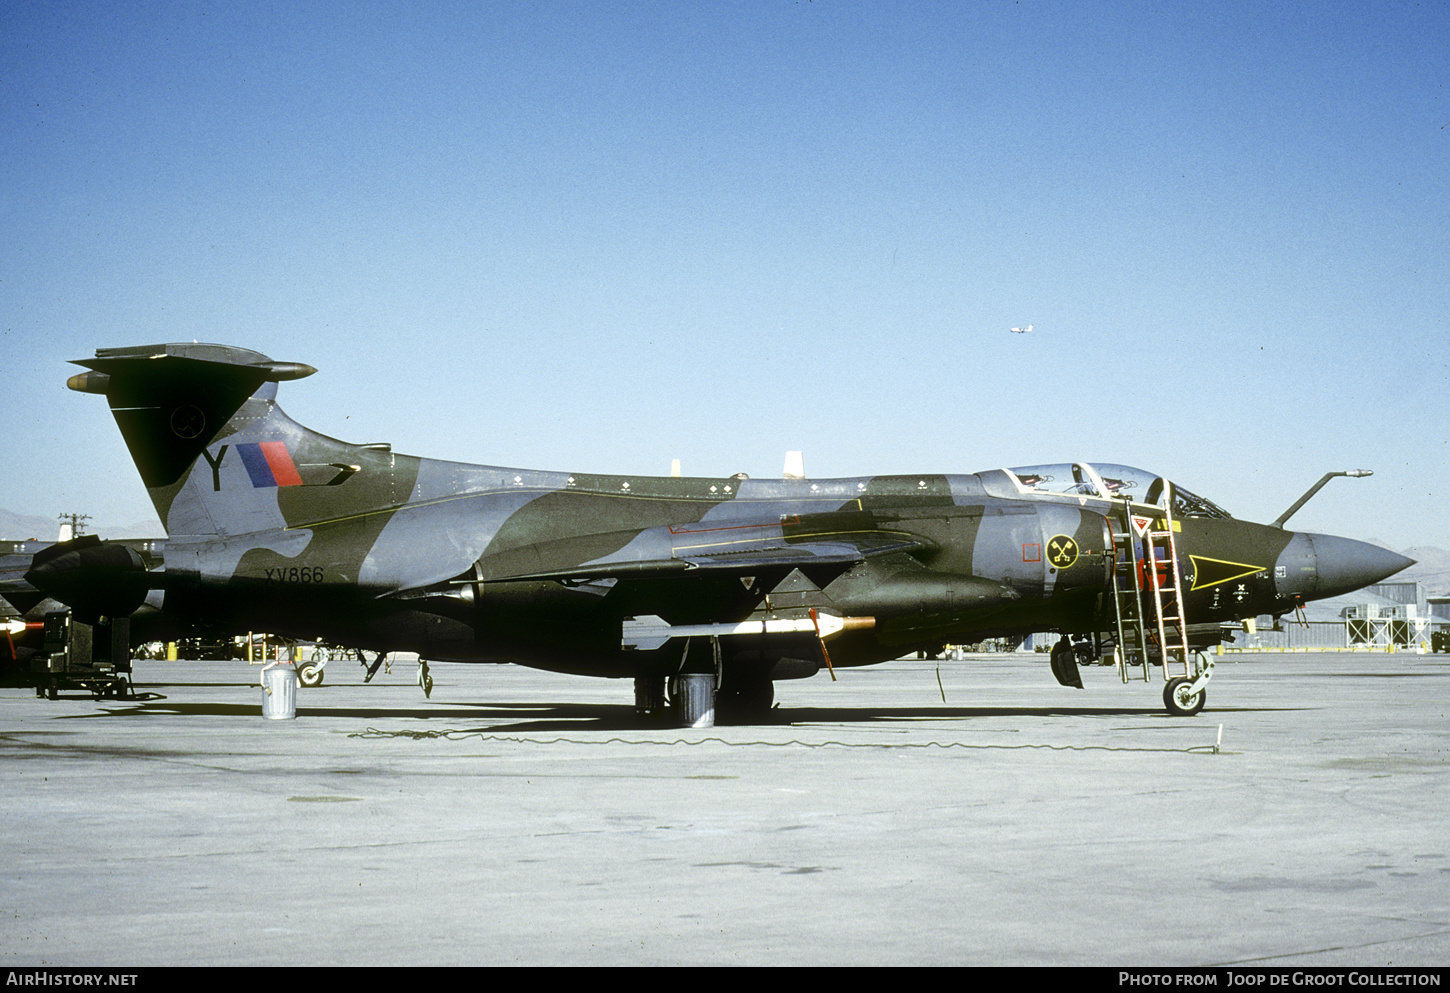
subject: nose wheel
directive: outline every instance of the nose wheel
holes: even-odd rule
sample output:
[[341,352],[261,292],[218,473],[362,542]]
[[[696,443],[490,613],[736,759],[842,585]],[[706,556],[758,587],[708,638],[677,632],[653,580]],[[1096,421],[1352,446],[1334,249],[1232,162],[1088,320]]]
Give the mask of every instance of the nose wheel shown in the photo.
[[1197,681],[1182,677],[1175,677],[1166,684],[1163,695],[1165,706],[1170,714],[1176,716],[1194,716],[1202,710],[1206,700],[1206,687],[1200,686],[1195,692],[1194,687]]

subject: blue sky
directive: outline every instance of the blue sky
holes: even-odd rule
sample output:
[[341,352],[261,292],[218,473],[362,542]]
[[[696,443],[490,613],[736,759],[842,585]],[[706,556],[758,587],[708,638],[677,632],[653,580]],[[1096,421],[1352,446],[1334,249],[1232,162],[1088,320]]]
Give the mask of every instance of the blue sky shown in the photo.
[[811,476],[976,469],[1078,459],[1132,463],[1170,476],[1246,518],[1271,520],[1328,469],[1373,468],[1374,478],[1335,481],[1292,520],[1297,527],[1408,545],[1449,545],[1450,387],[1450,10],[1445,3],[295,3],[8,3],[0,6],[0,353],[6,363],[0,507],[49,517],[68,510],[120,525],[153,514],[103,401],[63,389],[73,360],[105,347],[194,339],[241,345],[321,371],[280,391],[281,405],[305,424],[350,441],[391,441],[398,451],[466,461],[584,471],[665,473],[677,457],[688,475],[779,474],[785,450],[802,449]]

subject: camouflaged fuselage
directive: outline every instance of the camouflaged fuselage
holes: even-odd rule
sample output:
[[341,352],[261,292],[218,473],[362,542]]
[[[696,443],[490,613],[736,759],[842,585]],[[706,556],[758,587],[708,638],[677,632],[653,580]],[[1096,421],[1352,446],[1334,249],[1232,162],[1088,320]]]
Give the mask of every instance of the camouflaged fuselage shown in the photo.
[[[228,346],[175,344],[98,351],[71,388],[106,396],[169,535],[160,564],[147,563],[148,605],[175,626],[225,634],[259,630],[360,648],[413,651],[428,659],[507,661],[607,677],[677,672],[688,655],[688,638],[631,639],[628,626],[761,625],[756,636],[723,638],[725,666],[753,666],[777,678],[810,673],[827,659],[836,666],[867,664],[949,644],[1038,631],[1090,633],[1108,631],[1123,572],[1115,576],[1115,539],[1135,526],[1173,528],[1184,614],[1201,632],[1246,616],[1284,612],[1345,582],[1322,582],[1313,537],[1215,515],[1172,515],[1168,500],[1146,502],[1147,480],[1054,493],[1007,469],[960,475],[869,476],[827,480],[610,476],[459,464],[393,453],[388,446],[347,444],[299,425],[276,406],[277,383],[313,370]],[[832,639],[821,618],[850,620]]]

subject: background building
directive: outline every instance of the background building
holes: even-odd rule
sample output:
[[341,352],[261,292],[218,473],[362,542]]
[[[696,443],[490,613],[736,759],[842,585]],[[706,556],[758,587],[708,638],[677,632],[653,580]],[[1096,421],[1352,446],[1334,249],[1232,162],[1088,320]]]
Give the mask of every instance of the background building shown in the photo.
[[[1236,628],[1224,643],[1224,648],[1279,650],[1294,649],[1337,649],[1365,647],[1416,649],[1422,645],[1429,651],[1435,631],[1450,630],[1450,597],[1430,597],[1424,584],[1413,580],[1383,582],[1346,596],[1311,602],[1301,610],[1277,619],[1265,615],[1256,619],[1256,630],[1248,633]],[[1448,613],[1444,616],[1431,615],[1431,600]]]

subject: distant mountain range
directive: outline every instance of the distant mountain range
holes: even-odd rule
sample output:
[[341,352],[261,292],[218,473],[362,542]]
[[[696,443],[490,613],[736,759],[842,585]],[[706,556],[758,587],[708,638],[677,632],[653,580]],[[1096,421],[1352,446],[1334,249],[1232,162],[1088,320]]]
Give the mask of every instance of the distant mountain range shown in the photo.
[[1431,593],[1442,594],[1450,590],[1450,550],[1428,545],[1421,545],[1405,549],[1397,550],[1401,554],[1416,560],[1416,564],[1392,577],[1388,581],[1403,580],[1416,580],[1424,584]]
[[[1433,593],[1450,592],[1450,550],[1428,545],[1420,545],[1405,549],[1395,549],[1380,540],[1372,542],[1416,560],[1416,565],[1391,578],[1420,581]],[[59,533],[60,521],[37,516],[22,515],[0,508],[0,540],[36,539],[54,541]],[[159,520],[151,519],[124,525],[108,525],[86,520],[85,532],[107,538],[165,538],[166,533]]]

